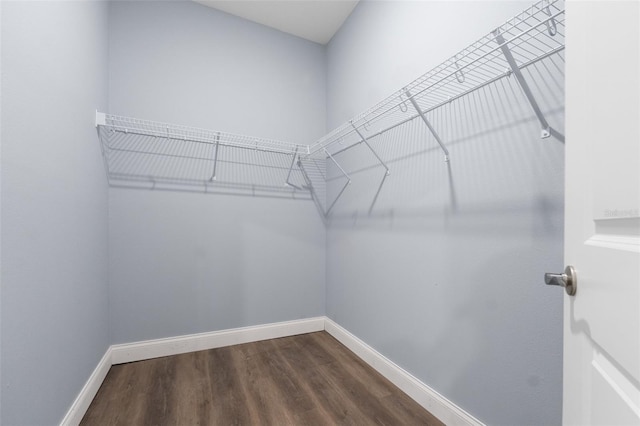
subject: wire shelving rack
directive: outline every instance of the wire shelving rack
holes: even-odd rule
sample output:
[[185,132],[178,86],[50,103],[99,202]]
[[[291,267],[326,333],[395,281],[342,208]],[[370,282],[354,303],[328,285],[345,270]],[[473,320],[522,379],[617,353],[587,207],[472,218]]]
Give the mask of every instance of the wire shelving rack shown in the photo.
[[[521,70],[547,57],[563,51],[565,22],[564,2],[560,0],[554,1],[543,0],[535,4],[504,24],[372,107],[349,120],[320,139],[310,147],[310,155],[323,153],[325,149],[334,154],[363,142],[363,135],[370,139],[407,122],[420,117],[458,98],[466,95],[498,80],[516,74]],[[549,137],[551,132],[548,125],[541,123],[549,133],[542,133],[542,137]],[[511,58],[505,57],[505,51],[511,52]],[[375,124],[378,130],[372,129]]]
[[[443,153],[445,161],[450,161],[447,145],[431,122],[430,115],[439,108],[505,78],[514,78],[539,123],[541,139],[553,137],[564,142],[562,131],[551,126],[537,102],[535,94],[522,71],[549,58],[555,58],[553,65],[564,62],[565,18],[564,0],[541,0],[369,109],[359,114],[310,145],[295,144],[190,127],[97,113],[96,121],[110,184],[151,188],[166,187],[170,189],[187,186],[208,192],[240,191],[253,195],[272,195],[313,199],[325,220],[351,182],[350,174],[339,164],[339,154],[356,146],[365,145],[389,176],[390,169],[385,159],[380,156],[369,142],[387,132],[414,120],[421,120]],[[337,171],[342,183],[329,200],[327,192],[327,168]]]
[[[450,160],[446,140],[442,140],[437,129],[432,126],[429,114],[458,99],[505,78],[515,78],[539,123],[541,131],[540,135],[543,139],[553,137],[564,142],[564,135],[548,123],[522,71],[548,58],[559,58],[559,62],[564,62],[565,34],[565,9],[563,0],[541,0],[516,16],[372,107],[344,123],[311,145],[308,153],[301,158],[325,159],[328,164],[337,167],[337,173],[343,176],[345,181],[332,200],[324,200],[325,216],[331,212],[331,208],[347,188],[351,180],[350,175],[339,166],[339,154],[362,144],[366,146],[389,175],[391,171],[385,160],[371,146],[370,141],[391,130],[417,119],[422,121],[441,149],[446,163]],[[320,182],[313,187],[318,190],[317,186],[324,183]]]
[[110,185],[154,189],[183,189],[201,192],[239,192],[248,195],[264,195],[309,198],[310,194],[300,170],[295,163],[299,154],[308,152],[308,147],[274,140],[246,136],[197,128],[106,114],[97,112],[96,123],[106,169]]

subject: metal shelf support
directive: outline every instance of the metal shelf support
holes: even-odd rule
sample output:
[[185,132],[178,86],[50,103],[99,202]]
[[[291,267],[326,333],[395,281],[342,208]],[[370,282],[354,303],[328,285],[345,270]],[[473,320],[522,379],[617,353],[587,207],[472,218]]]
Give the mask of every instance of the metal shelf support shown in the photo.
[[440,146],[444,153],[444,158],[445,162],[449,162],[449,152],[442,141],[438,134],[430,123],[426,117],[424,113],[414,98],[411,94],[408,89],[405,89],[405,93],[407,97],[410,101],[419,115],[430,131]]
[[290,182],[290,179],[293,168],[295,163],[296,163],[296,159],[298,155],[298,148],[297,146],[293,155],[292,154],[292,159],[291,163],[286,180],[285,181],[285,186],[289,186],[298,189],[298,190],[302,190],[302,188]]
[[218,132],[215,139],[216,141],[214,160],[213,170],[211,178],[208,180],[212,181],[216,180],[217,158],[218,160],[219,145],[220,135]]
[[493,31],[493,34],[511,70],[539,121],[542,128],[541,131],[541,138],[547,138],[551,136],[551,129],[532,92],[513,55],[501,33],[499,28]]
[[[386,170],[387,177],[390,173],[389,167],[386,164],[380,157],[374,149],[372,148],[367,139],[351,121],[350,123],[353,128],[357,134],[361,139],[361,140],[369,149],[373,154]],[[325,148],[325,153],[328,153],[326,149]]]
[[346,190],[347,186],[351,184],[351,178],[329,152],[325,148],[324,150],[325,154],[327,155],[338,168],[347,180],[345,184],[341,189],[325,213],[325,217],[328,216],[338,200],[344,192]]
[[319,198],[310,178],[309,178],[300,158],[299,156],[297,163],[302,173],[303,178],[305,182],[304,188],[309,190],[312,198],[324,222],[326,219],[326,214],[320,202],[319,203]]

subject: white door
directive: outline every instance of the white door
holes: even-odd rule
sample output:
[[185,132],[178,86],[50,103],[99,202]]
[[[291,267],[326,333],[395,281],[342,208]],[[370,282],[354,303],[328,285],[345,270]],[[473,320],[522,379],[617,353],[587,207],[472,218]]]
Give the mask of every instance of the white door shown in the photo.
[[578,1],[567,3],[566,62],[566,132],[565,261],[577,270],[577,290],[574,296],[564,295],[564,362],[563,423],[573,425],[640,425],[640,5],[639,1]]

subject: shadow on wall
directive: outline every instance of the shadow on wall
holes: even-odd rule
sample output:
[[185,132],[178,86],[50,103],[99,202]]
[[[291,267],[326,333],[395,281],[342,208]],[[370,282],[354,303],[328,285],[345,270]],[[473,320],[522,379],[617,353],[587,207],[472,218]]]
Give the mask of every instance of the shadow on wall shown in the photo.
[[[329,226],[336,227],[381,226],[391,228],[403,227],[451,225],[456,217],[472,216],[481,221],[483,216],[535,210],[540,216],[537,232],[558,232],[549,218],[562,204],[562,188],[557,187],[556,176],[563,171],[564,137],[560,131],[542,140],[540,125],[514,77],[510,76],[497,81],[441,107],[429,114],[429,119],[450,153],[450,161],[444,161],[443,154],[435,139],[423,122],[417,118],[368,141],[390,169],[389,175],[366,146],[362,144],[333,155],[352,178],[352,183],[338,200],[328,219]],[[529,66],[524,72],[547,120],[554,129],[564,129],[564,96],[563,57],[559,55]],[[327,159],[327,200],[335,198],[342,187],[343,176],[333,163]],[[501,222],[501,229],[514,225]],[[435,225],[428,219],[437,220]]]
[[[370,140],[371,145],[390,168],[390,175],[363,143],[334,156],[354,182],[340,198],[328,220],[327,314],[399,365],[479,419],[492,424],[556,424],[561,417],[562,367],[562,296],[543,286],[543,271],[562,267],[564,196],[564,137],[541,138],[541,126],[513,76],[503,78],[426,114],[450,153],[450,161],[445,163],[442,150],[423,122],[416,119]],[[564,97],[563,58],[558,54],[523,70],[549,124],[556,129],[564,129]],[[336,196],[340,187],[341,172],[327,160],[327,200]]]
[[[539,419],[549,414],[539,414],[541,407],[533,404],[518,404],[517,414],[505,407],[514,401],[539,400],[549,393],[556,394],[556,383],[562,372],[560,365],[546,364],[530,346],[535,345],[553,359],[562,360],[561,345],[556,345],[556,339],[561,333],[561,297],[551,303],[537,291],[537,283],[518,277],[514,271],[507,270],[502,274],[497,274],[508,264],[521,271],[530,271],[530,247],[521,244],[496,252],[476,263],[465,265],[465,272],[480,276],[495,276],[491,280],[465,285],[457,281],[428,284],[432,288],[416,292],[411,283],[395,283],[397,292],[411,292],[414,301],[403,300],[401,311],[392,305],[377,314],[383,317],[400,316],[401,322],[392,324],[386,323],[385,338],[380,342],[379,349],[383,354],[394,354],[394,361],[450,399],[459,403],[471,414],[486,422],[485,412],[493,412],[494,424],[522,424],[522,418]],[[545,335],[544,330],[530,320],[542,304],[546,306],[552,320],[559,321],[557,333]],[[473,251],[479,249],[479,245],[472,244],[459,256],[466,258],[473,257]],[[553,415],[557,414],[558,403],[544,407]],[[515,300],[501,296],[506,290],[516,294]],[[531,424],[552,424],[548,422],[532,421]],[[444,321],[451,316],[456,321]]]
[[[259,139],[170,125],[159,123],[113,116],[109,116],[108,123],[100,126],[98,132],[110,186],[114,187],[156,190],[184,191],[189,192],[310,200],[311,196],[296,162],[299,152],[291,148],[296,146]],[[262,146],[270,143],[279,145],[274,148]]]

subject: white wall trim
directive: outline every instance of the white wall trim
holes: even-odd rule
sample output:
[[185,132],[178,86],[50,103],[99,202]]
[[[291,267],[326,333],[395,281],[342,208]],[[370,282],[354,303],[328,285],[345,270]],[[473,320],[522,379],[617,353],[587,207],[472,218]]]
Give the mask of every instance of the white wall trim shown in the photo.
[[114,345],[111,347],[112,353],[112,364],[118,364],[209,349],[282,337],[290,336],[324,330],[325,317],[312,318],[254,326],[204,333],[188,335],[131,343]]
[[465,425],[482,426],[481,422],[409,373],[388,359],[348,331],[330,319],[325,317],[325,330],[359,357],[440,420],[447,425]]
[[81,421],[103,382],[111,366],[111,348],[110,346],[90,376],[61,422],[61,426],[72,426],[79,425]]
[[326,317],[312,318],[225,330],[130,343],[110,346],[84,386],[61,422],[61,426],[74,426],[79,424],[109,371],[111,365],[222,347],[325,330],[418,403],[447,425],[484,426],[481,422],[381,354],[332,320]]
[[109,347],[61,422],[61,426],[78,426],[103,382],[111,366],[118,364],[166,356],[233,345],[314,332],[324,330],[325,322],[325,317],[304,319],[204,333],[115,345]]

